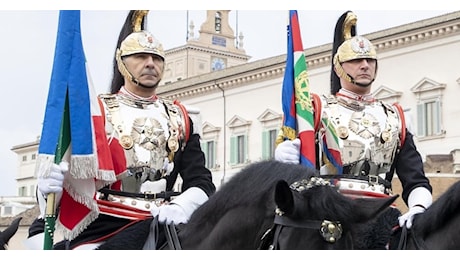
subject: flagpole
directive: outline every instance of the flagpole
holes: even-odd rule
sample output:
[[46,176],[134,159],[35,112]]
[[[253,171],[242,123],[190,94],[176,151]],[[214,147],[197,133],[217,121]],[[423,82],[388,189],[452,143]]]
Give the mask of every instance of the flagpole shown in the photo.
[[[45,219],[45,229],[44,246],[44,250],[52,250],[54,242],[54,236],[56,217],[56,212],[55,203],[56,193],[50,193],[47,197],[47,201]],[[62,119],[59,135],[58,142],[56,149],[54,160],[54,164],[60,164],[65,153],[66,148],[63,148],[65,141],[63,140],[64,136],[68,135],[70,131],[70,119],[66,116],[69,108],[68,96],[66,92],[66,97]]]
[[53,244],[54,244],[53,235],[54,237],[55,223],[56,218],[55,209],[55,193],[49,193],[47,197],[47,201],[45,218],[45,222],[44,243],[44,250],[52,250]]

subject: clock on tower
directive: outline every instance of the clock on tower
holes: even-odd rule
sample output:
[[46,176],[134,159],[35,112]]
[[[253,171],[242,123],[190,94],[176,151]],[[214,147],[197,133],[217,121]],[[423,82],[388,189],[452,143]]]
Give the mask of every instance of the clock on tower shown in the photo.
[[217,57],[213,57],[211,61],[211,69],[212,71],[216,71],[220,70],[225,69],[226,65],[226,64],[224,59]]

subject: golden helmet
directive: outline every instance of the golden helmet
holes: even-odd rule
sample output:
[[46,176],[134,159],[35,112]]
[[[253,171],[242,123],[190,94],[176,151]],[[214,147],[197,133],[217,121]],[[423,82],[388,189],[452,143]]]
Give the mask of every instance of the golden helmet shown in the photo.
[[376,50],[373,44],[367,39],[361,36],[355,36],[351,38],[344,41],[339,47],[334,57],[334,61],[341,63],[357,59],[373,59],[377,60],[377,55]]
[[[349,82],[355,83],[353,78],[345,72],[342,66],[342,63],[353,60],[360,59],[372,59],[377,61],[377,54],[376,49],[372,43],[366,38],[362,36],[356,35],[357,16],[351,11],[344,12],[337,22],[336,25],[334,34],[332,67],[331,72],[331,94],[334,95],[341,89],[340,78],[341,78]],[[356,84],[360,85],[360,83],[356,83]]]
[[123,57],[139,53],[146,53],[155,55],[159,57],[164,61],[165,59],[165,53],[162,45],[157,38],[145,29],[146,17],[148,10],[131,10],[129,13],[121,30],[118,39],[117,47],[115,55],[116,69],[114,68],[114,72],[111,87],[111,93],[117,93],[125,82],[125,78],[137,84],[142,84],[128,70],[123,60]]
[[133,54],[142,53],[148,53],[156,55],[160,57],[164,60],[165,56],[164,50],[162,44],[148,31],[143,30],[141,31],[133,32],[125,38],[121,44],[119,49],[119,53],[120,57],[128,56]]

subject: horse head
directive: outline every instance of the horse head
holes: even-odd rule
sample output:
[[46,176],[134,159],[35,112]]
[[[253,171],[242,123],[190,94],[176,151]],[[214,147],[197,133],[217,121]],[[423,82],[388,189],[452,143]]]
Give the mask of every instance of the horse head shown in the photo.
[[19,226],[20,220],[21,222],[22,217],[19,217],[14,220],[4,231],[0,231],[0,250],[4,250],[8,248],[7,247],[9,241],[13,235],[17,232]]
[[342,195],[330,182],[318,177],[314,177],[295,182],[290,185],[284,180],[278,182],[275,191],[276,213],[273,227],[266,233],[263,241],[262,248],[268,245],[268,249],[354,249],[353,228],[355,224],[362,223],[372,219],[386,209],[396,200],[397,196],[382,198],[352,198]]

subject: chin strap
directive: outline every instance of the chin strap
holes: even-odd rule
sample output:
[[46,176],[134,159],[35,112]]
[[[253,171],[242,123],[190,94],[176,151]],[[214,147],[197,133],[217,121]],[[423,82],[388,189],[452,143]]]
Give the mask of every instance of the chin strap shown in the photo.
[[364,84],[357,82],[350,76],[351,82],[352,83],[359,86],[364,87],[368,87],[374,82],[375,78],[367,84]]
[[[347,81],[353,84],[363,87],[367,87],[371,85],[375,80],[375,74],[374,77],[368,84],[364,84],[356,82],[354,78],[350,75],[347,73],[346,73],[341,64],[338,60],[338,56],[336,55],[334,58],[334,66],[336,73],[339,78],[342,78]],[[375,72],[377,72],[377,66],[376,64],[376,68]]]

